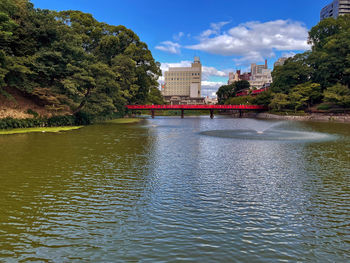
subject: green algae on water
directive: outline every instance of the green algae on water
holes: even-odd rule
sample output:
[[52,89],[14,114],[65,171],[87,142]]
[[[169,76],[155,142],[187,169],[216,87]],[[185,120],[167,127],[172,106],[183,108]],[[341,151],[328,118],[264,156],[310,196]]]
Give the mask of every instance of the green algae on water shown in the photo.
[[137,123],[141,121],[143,119],[137,118],[119,118],[117,119],[109,120],[104,123],[120,124],[126,124]]
[[64,126],[62,127],[44,127],[28,128],[24,128],[5,130],[0,130],[0,135],[21,134],[26,133],[39,132],[43,132],[56,133],[64,131],[76,130],[81,128],[84,126]]

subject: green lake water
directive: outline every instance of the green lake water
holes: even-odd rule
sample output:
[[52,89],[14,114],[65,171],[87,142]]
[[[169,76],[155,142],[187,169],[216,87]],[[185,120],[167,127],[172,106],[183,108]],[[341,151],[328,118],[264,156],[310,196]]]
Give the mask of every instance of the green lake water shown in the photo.
[[54,134],[48,133],[35,133],[0,136],[0,262],[350,262],[350,124],[258,121],[253,119],[210,118],[203,117],[158,117],[135,124],[100,124],[73,131]]

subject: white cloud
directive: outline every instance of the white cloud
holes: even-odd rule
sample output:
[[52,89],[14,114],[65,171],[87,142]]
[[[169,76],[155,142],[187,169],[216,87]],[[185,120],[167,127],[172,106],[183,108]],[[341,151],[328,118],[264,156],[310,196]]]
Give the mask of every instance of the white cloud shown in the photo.
[[200,36],[200,39],[204,39],[207,38],[212,35],[218,35],[220,32],[222,27],[229,23],[229,21],[222,21],[224,22],[212,23],[210,25],[210,29],[208,29],[202,32]]
[[181,39],[184,35],[184,33],[183,32],[179,32],[179,33],[173,35],[173,39],[176,41],[180,41]]
[[202,82],[202,96],[206,96],[213,97],[213,94],[217,94],[216,93],[220,86],[225,85],[228,83],[221,82],[203,81]]
[[249,62],[260,61],[267,57],[275,57],[275,51],[308,50],[311,47],[307,44],[308,30],[302,23],[289,20],[276,20],[263,23],[259,22],[250,22],[239,25],[230,29],[226,32],[219,33],[224,22],[216,24],[211,24],[210,28],[201,33],[198,44],[186,46],[186,48],[194,50],[199,50],[214,54],[229,56],[237,56],[242,57],[235,62],[242,63]]
[[180,51],[181,45],[177,43],[170,41],[163,41],[165,42],[161,42],[160,45],[156,46],[155,49],[156,49],[167,52],[174,54],[180,54]]
[[202,79],[204,80],[208,80],[211,76],[220,77],[228,77],[228,72],[231,70],[227,70],[223,71],[217,69],[213,67],[209,67],[203,66],[202,69]]

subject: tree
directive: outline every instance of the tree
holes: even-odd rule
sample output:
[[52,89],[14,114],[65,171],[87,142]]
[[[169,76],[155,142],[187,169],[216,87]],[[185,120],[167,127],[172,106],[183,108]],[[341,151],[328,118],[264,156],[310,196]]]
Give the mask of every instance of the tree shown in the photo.
[[344,107],[350,107],[350,90],[349,88],[345,86],[340,84],[336,84],[336,85],[326,89],[323,94],[324,94],[324,101],[327,102]]
[[287,94],[297,85],[307,82],[310,80],[313,70],[309,65],[307,60],[310,55],[310,52],[304,52],[306,53],[296,55],[292,58],[287,59],[284,65],[275,67],[272,73],[273,82],[271,86],[271,90],[276,93],[283,92],[281,93]]
[[281,93],[275,93],[277,94],[273,94],[273,97],[269,105],[269,107],[270,107],[279,111],[280,111],[286,107],[286,106],[290,104],[290,102],[288,100],[288,95]]
[[117,111],[123,112],[125,104],[139,104],[147,101],[163,103],[157,89],[158,85],[157,80],[161,74],[160,64],[156,62],[146,44],[142,42],[133,31],[123,26],[115,26],[99,22],[91,15],[78,11],[65,11],[59,12],[37,9],[27,0],[1,0],[0,5],[0,88],[15,89],[20,90],[23,94],[50,109],[63,109],[72,113],[86,112],[91,115],[107,115]]
[[269,91],[265,91],[255,96],[252,101],[252,104],[259,105],[268,106],[271,102],[273,98],[274,94],[273,93]]
[[235,84],[231,84],[229,85],[224,85],[220,87],[216,93],[218,98],[218,104],[225,104],[225,101],[229,98],[235,96],[235,88],[236,88]]
[[297,85],[296,87],[292,89],[292,91],[289,95],[290,100],[294,106],[295,110],[297,110],[303,107],[307,107],[309,109],[315,102],[319,102],[322,97],[322,94],[320,84],[308,82],[306,83]]
[[152,87],[150,90],[147,100],[147,102],[148,104],[159,105],[165,104],[165,102],[161,93],[159,89],[155,87]]
[[250,84],[249,82],[245,80],[240,80],[242,81],[237,81],[233,83],[235,85],[235,89],[234,90],[236,93],[240,91],[245,90],[250,88]]
[[321,84],[322,89],[332,86],[338,83],[349,86],[350,82],[350,15],[344,15],[336,19],[326,19],[322,21],[310,31],[309,42],[313,43],[312,52],[309,58],[309,64],[314,70],[312,77],[312,81]]

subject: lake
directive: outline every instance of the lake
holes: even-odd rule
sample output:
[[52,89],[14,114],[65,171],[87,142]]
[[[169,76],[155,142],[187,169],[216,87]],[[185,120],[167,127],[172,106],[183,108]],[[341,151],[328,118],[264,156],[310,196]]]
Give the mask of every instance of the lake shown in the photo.
[[287,122],[219,117],[212,120],[207,116],[195,117],[158,117],[144,120],[137,124],[97,124],[74,131],[59,133],[37,133],[0,136],[0,261],[7,262],[243,262],[350,262],[350,125],[337,123]]

